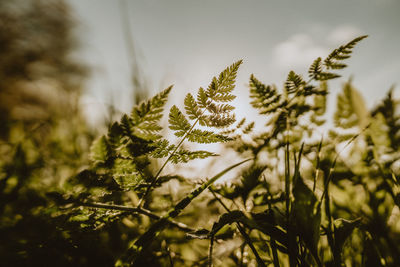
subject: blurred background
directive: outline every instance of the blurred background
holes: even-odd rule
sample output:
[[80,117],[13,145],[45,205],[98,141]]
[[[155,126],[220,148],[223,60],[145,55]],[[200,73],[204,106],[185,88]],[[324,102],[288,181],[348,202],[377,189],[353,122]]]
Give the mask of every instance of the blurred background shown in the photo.
[[[212,77],[236,60],[243,59],[244,63],[239,72],[236,92],[239,96],[235,102],[239,113],[252,112],[248,104],[248,78],[252,72],[264,83],[281,86],[289,71],[293,70],[305,76],[309,66],[315,58],[326,55],[333,49],[359,35],[368,34],[369,38],[358,46],[345,71],[341,73],[344,77],[332,83],[328,109],[328,115],[338,89],[344,81],[353,75],[353,84],[361,91],[370,107],[377,104],[390,87],[399,83],[400,56],[398,52],[400,20],[398,16],[400,2],[395,0],[313,1],[265,1],[253,0],[244,2],[236,0],[201,1],[153,0],[146,1],[124,0],[113,1],[101,0],[51,0],[9,1],[1,0],[1,43],[2,49],[1,70],[1,120],[5,122],[10,118],[30,120],[34,117],[46,118],[57,109],[65,114],[65,106],[75,101],[92,129],[98,129],[113,116],[119,116],[121,112],[128,112],[134,103],[174,83],[171,104],[180,103],[186,93],[208,85]],[[52,11],[53,6],[62,6],[62,11]],[[2,134],[6,131],[7,123],[2,123]],[[65,97],[66,93],[75,95],[69,100]]]

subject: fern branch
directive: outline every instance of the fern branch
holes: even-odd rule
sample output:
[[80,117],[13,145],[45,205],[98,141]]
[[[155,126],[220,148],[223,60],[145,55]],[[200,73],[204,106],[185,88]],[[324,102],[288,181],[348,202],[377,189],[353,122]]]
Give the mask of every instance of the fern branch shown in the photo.
[[[182,144],[187,139],[198,142],[208,143],[220,140],[224,141],[221,135],[212,135],[207,132],[201,131],[193,131],[198,122],[199,124],[215,127],[227,127],[235,121],[235,116],[226,113],[234,108],[229,105],[213,105],[212,100],[219,102],[226,102],[232,99],[231,91],[233,90],[238,68],[243,60],[239,60],[227,68],[220,74],[218,79],[214,77],[207,90],[200,88],[197,97],[197,103],[191,94],[186,95],[184,103],[185,107],[190,119],[195,119],[195,122],[191,125],[184,115],[175,105],[171,108],[169,116],[170,129],[175,130],[175,135],[182,138],[160,168],[146,190],[139,202],[138,207],[140,207],[152,188],[157,182],[160,175],[170,160],[175,163],[182,162],[186,162],[191,159],[202,158],[215,155],[216,154],[204,151],[187,152],[189,151],[179,151]],[[204,115],[205,112],[211,109],[214,111],[209,115]]]
[[[152,219],[158,220],[162,218],[159,215],[155,214],[148,210],[143,208],[133,207],[131,207],[119,205],[108,204],[92,202],[78,202],[77,205],[87,207],[104,209],[111,210],[115,210],[124,211],[141,214],[146,216]],[[192,232],[196,230],[192,228],[183,223],[172,220],[168,220],[169,224],[176,227],[181,230],[185,232]]]
[[338,62],[347,59],[351,56],[352,50],[356,44],[367,37],[369,36],[365,35],[356,38],[351,41],[345,45],[343,45],[336,49],[332,51],[324,61],[324,64],[328,70],[331,69],[341,69],[345,67],[346,67],[346,65]]

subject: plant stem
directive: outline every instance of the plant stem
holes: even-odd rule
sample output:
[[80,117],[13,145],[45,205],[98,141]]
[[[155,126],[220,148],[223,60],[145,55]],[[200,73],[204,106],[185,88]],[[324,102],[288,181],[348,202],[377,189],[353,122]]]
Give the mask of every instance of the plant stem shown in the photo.
[[208,267],[212,267],[212,254],[214,242],[214,236],[213,233],[210,237],[209,253],[208,256]]
[[[274,238],[270,237],[271,248],[273,256],[273,261],[274,267],[280,267],[279,259],[278,255],[276,242]],[[268,207],[271,212],[272,210],[272,205],[270,200],[269,199],[270,196],[272,200],[272,194],[271,194],[269,189],[267,185],[266,187],[267,193],[268,194],[267,201]],[[265,176],[263,175],[264,182],[267,183]]]
[[[93,202],[79,202],[78,205],[88,207],[106,209],[111,210],[115,210],[131,212],[140,214],[145,215],[152,219],[158,220],[161,219],[161,216],[155,214],[143,208],[133,207],[131,207],[119,205],[106,204]],[[176,227],[181,230],[185,232],[192,232],[196,230],[192,228],[191,228],[185,224],[180,222],[172,221],[174,220],[170,220],[167,222],[171,225]]]

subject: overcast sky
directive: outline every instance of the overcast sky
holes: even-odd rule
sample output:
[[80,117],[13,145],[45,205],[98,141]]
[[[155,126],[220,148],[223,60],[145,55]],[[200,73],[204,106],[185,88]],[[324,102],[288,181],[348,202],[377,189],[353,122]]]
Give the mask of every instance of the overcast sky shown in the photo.
[[[246,84],[251,73],[266,83],[274,83],[281,86],[289,70],[293,69],[306,77],[306,71],[313,60],[320,56],[324,57],[333,49],[360,35],[367,34],[371,36],[356,47],[353,57],[348,61],[349,68],[340,73],[344,76],[338,82],[332,83],[330,103],[331,108],[340,84],[353,75],[354,85],[362,92],[370,106],[378,102],[392,85],[400,83],[400,0],[291,0],[140,0],[69,0],[79,21],[78,35],[82,45],[80,54],[92,69],[92,73],[83,102],[87,109],[97,109],[97,115],[102,103],[108,104],[114,102],[121,111],[128,112],[132,104],[132,90],[130,80],[130,61],[123,31],[122,17],[124,13],[129,15],[129,20],[136,58],[148,83],[151,95],[171,84],[175,84],[172,102],[180,104],[186,92],[197,90],[201,86],[207,86],[213,76],[238,59],[243,59],[244,63],[240,69],[237,84],[237,93],[243,93],[236,103],[242,111],[248,107],[247,88]],[[397,96],[400,89],[396,89]]]

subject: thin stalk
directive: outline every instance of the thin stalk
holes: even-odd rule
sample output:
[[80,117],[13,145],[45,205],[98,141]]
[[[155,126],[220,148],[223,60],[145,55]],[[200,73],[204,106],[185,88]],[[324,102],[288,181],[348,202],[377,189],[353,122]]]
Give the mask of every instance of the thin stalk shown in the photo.
[[174,267],[173,258],[172,260],[171,252],[167,244],[166,247],[167,251],[170,264],[171,267]]
[[293,233],[290,217],[291,213],[290,192],[291,187],[290,184],[290,161],[289,138],[289,133],[290,129],[289,118],[286,118],[286,134],[285,138],[286,143],[285,156],[285,179],[286,211],[286,219],[287,229],[288,245],[288,249],[289,263],[290,267],[295,267],[297,264],[297,255],[298,250],[296,247],[296,237]]
[[210,243],[209,247],[208,260],[207,259],[208,263],[208,267],[212,267],[212,256],[214,241],[214,237],[213,233],[210,237]]
[[323,139],[323,135],[320,142],[320,144],[319,142],[317,157],[316,169],[313,182],[313,193],[315,193],[316,186],[318,175],[319,177],[320,169],[320,164],[321,154]]
[[[94,208],[98,208],[112,210],[126,211],[129,212],[141,214],[146,216],[152,219],[158,220],[161,219],[161,216],[155,214],[143,208],[131,207],[119,205],[106,204],[93,202],[79,202],[78,205],[81,206]],[[177,222],[173,220],[169,220],[168,223],[171,225],[176,227],[181,230],[185,232],[192,232],[196,230],[192,228],[191,228],[185,224],[180,222]]]
[[290,160],[289,143],[287,140],[286,144],[285,155],[285,192],[286,200],[285,198],[286,210],[286,215],[287,223],[289,223],[290,209]]
[[[263,261],[259,255],[251,240],[249,236],[246,232],[244,228],[242,227],[240,223],[236,222],[236,225],[241,234],[245,240],[245,241],[249,246],[251,249],[256,258],[258,265],[266,267],[265,263]],[[214,197],[221,205],[227,212],[231,212],[230,210],[216,194],[210,187],[209,189],[211,193],[212,193]]]
[[[277,249],[276,241],[274,238],[270,237],[270,241],[273,258],[273,261],[274,267],[280,267],[279,259]],[[267,202],[269,210],[272,210],[272,206],[271,202],[268,197],[267,200]],[[266,187],[267,193],[271,198],[272,200],[272,194],[271,194],[269,189],[267,185]],[[266,184],[266,179],[264,175],[263,174],[263,178]]]
[[329,190],[329,183],[325,183],[326,188],[324,190],[326,193],[324,200],[325,200],[325,210],[326,216],[328,220],[328,226],[326,230],[327,239],[332,251],[334,265],[335,267],[340,266],[340,253],[338,256],[335,249],[334,250],[335,244],[335,243],[333,235],[333,227],[331,211],[330,203]]

